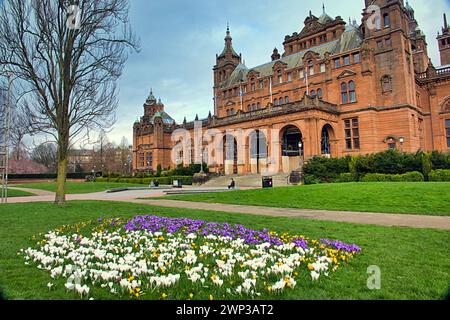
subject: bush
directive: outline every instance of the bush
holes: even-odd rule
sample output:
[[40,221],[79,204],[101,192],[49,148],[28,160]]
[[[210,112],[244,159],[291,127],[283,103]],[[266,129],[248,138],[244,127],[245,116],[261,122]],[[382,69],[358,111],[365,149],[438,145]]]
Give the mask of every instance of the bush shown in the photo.
[[[323,183],[332,182],[338,178],[341,173],[345,173],[349,172],[349,167],[350,157],[340,158],[334,158],[314,157],[303,167],[303,171],[305,178],[305,184]],[[306,181],[310,182],[312,183],[306,183]],[[310,175],[312,177],[306,177]]]
[[442,170],[435,170],[430,172],[429,177],[429,181],[438,182],[450,182],[450,170],[444,170],[440,169]]
[[449,170],[450,168],[450,154],[445,154],[435,151],[434,150],[431,154],[431,161],[433,170]]
[[335,182],[342,183],[356,182],[357,180],[353,174],[351,173],[341,173],[338,178],[337,178]]
[[365,175],[361,180],[363,182],[422,182],[424,181],[424,177],[422,173],[415,171],[414,172],[410,172],[405,174],[388,174],[370,173]]

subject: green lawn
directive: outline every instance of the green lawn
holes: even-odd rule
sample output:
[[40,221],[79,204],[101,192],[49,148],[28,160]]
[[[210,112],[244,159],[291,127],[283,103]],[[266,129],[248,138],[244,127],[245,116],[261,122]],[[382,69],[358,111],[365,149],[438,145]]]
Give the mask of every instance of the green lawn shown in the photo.
[[343,184],[327,184],[255,190],[236,191],[223,193],[171,196],[170,199],[203,202],[250,205],[291,208],[314,209],[369,212],[396,213],[448,216],[450,215],[450,183],[347,183]]
[[34,194],[27,192],[19,190],[8,189],[8,198],[17,197],[22,197],[33,196]]
[[[22,257],[16,255],[19,250],[33,245],[30,237],[38,233],[47,231],[62,225],[103,217],[118,216],[132,217],[137,214],[151,214],[178,217],[198,218],[220,222],[240,223],[250,227],[260,229],[267,226],[273,231],[298,233],[315,238],[327,237],[357,244],[363,248],[363,252],[352,260],[349,265],[341,268],[329,279],[323,279],[316,283],[309,282],[300,283],[296,289],[277,296],[260,296],[263,299],[443,299],[447,293],[450,277],[450,267],[448,258],[450,254],[450,232],[445,231],[371,226],[342,223],[310,221],[301,219],[268,217],[201,211],[188,211],[184,209],[171,209],[134,204],[107,202],[70,202],[66,207],[57,207],[51,204],[42,203],[28,204],[11,204],[0,207],[2,222],[0,226],[0,289],[8,299],[78,299],[74,293],[66,293],[63,280],[52,280],[48,272],[40,270],[33,266],[26,266]],[[367,268],[372,265],[380,266],[382,274],[382,289],[378,291],[370,291],[366,285],[368,277]],[[93,288],[92,294],[97,299],[115,298],[102,290]],[[50,292],[46,286],[51,280],[56,286]]]
[[[67,194],[82,194],[99,192],[108,190],[116,188],[131,187],[145,187],[145,185],[139,184],[116,183],[108,182],[104,183],[98,182],[66,182]],[[37,183],[18,185],[15,187],[43,190],[54,192],[56,191],[56,183],[52,182],[48,183]]]

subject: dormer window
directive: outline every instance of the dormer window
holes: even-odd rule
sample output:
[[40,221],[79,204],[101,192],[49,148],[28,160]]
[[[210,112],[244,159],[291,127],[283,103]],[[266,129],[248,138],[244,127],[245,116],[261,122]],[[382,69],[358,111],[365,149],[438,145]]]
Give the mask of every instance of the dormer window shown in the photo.
[[259,88],[262,89],[264,88],[264,82],[265,81],[261,80],[259,82]]
[[292,81],[292,73],[290,73],[292,72],[288,73],[288,81]]
[[278,72],[278,82],[279,84],[283,83],[282,75],[282,71],[280,69]]

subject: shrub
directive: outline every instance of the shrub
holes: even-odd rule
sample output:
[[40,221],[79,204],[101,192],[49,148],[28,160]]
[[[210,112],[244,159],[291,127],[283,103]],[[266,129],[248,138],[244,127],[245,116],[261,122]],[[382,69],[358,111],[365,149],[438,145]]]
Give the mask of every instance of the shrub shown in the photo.
[[435,170],[430,172],[429,177],[429,181],[438,182],[450,182],[450,170],[445,170],[439,169],[441,170]]
[[430,180],[429,179],[429,175],[432,170],[431,154],[429,153],[423,153],[422,158],[422,171],[426,181]]
[[320,184],[321,182],[321,180],[313,175],[309,174],[305,174],[304,177],[304,184],[307,185]]
[[334,158],[314,157],[308,161],[303,168],[304,176],[311,175],[311,176],[304,179],[313,182],[320,183],[333,182],[338,178],[341,173],[349,172],[349,167],[350,157],[340,158]]
[[342,183],[355,182],[357,181],[355,177],[352,173],[341,173],[338,178],[337,178],[335,182]]
[[361,180],[363,182],[422,182],[424,181],[424,177],[422,173],[415,171],[416,172],[411,172],[404,174],[388,174],[370,173],[365,175]]
[[434,150],[431,154],[431,161],[433,170],[437,170],[442,169],[446,170],[450,169],[450,154],[445,154],[435,151]]

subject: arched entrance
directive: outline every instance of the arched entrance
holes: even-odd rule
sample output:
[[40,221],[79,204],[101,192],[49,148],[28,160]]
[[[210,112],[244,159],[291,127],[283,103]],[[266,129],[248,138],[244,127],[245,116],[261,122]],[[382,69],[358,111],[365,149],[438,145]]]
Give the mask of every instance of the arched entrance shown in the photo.
[[267,140],[266,136],[261,130],[256,130],[251,133],[249,137],[250,151],[250,156],[249,154],[250,159],[251,173],[254,174],[258,174],[263,173],[267,166],[268,150]]
[[329,157],[331,157],[332,153],[332,147],[331,142],[334,137],[334,132],[332,127],[328,124],[327,124],[323,127],[321,135],[321,152],[322,156]]
[[299,128],[295,126],[291,125],[284,128],[281,133],[282,149],[282,171],[285,173],[289,173],[295,170],[300,170],[303,164],[304,148],[302,133]]
[[238,153],[237,142],[235,137],[231,135],[226,135],[223,139],[223,155],[224,159],[223,159],[225,175],[230,175],[239,173],[238,172]]

